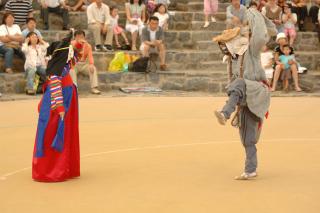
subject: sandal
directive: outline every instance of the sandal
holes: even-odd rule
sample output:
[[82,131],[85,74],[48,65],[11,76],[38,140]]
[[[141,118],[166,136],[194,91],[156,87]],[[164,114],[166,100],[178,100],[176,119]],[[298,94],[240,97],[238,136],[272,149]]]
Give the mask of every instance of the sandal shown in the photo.
[[248,180],[253,179],[257,177],[257,173],[255,172],[251,172],[253,173],[243,173],[239,176],[237,176],[236,175],[235,180]]

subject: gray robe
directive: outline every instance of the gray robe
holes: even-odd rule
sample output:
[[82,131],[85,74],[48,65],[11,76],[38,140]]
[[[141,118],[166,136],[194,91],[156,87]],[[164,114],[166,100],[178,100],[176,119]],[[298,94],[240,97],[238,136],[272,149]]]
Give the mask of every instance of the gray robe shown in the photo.
[[[270,93],[267,87],[260,82],[266,80],[265,72],[261,64],[261,56],[260,56],[262,48],[269,40],[270,36],[276,35],[277,31],[275,25],[267,18],[255,9],[251,8],[247,10],[247,15],[249,26],[251,33],[248,49],[244,56],[244,77],[246,85],[246,99],[247,105],[251,112],[263,120],[265,114],[266,114],[270,105]],[[235,70],[237,77],[239,74],[239,65],[240,61],[233,61],[232,66]]]

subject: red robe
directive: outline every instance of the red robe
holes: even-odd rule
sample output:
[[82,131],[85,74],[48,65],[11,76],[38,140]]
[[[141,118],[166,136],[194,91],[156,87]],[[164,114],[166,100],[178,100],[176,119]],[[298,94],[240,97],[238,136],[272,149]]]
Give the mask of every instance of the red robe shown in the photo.
[[[52,98],[53,94],[50,90],[50,80],[47,82],[49,86],[46,86],[45,91],[39,106],[39,119],[36,140],[34,148],[34,152],[32,166],[32,178],[37,181],[46,182],[57,182],[80,176],[80,164],[79,141],[78,106],[78,99],[77,90],[73,83],[69,74],[61,79],[61,87],[63,95],[63,105],[52,109]],[[63,120],[60,120],[59,112],[65,111],[65,116]],[[53,145],[53,143],[57,137],[57,143]],[[60,129],[60,123],[63,124]]]

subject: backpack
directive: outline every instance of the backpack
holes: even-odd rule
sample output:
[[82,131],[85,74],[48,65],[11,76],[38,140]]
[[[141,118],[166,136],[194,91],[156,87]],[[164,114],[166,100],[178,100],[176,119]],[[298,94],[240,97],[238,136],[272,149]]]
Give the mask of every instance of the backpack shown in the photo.
[[150,58],[148,57],[142,57],[133,62],[131,70],[133,72],[145,72],[145,73],[149,72],[148,70],[148,66]]

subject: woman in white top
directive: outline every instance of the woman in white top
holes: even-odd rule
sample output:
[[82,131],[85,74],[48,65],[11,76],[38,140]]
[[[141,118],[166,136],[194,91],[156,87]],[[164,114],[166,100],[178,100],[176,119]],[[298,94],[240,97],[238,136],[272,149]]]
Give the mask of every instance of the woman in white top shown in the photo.
[[13,73],[12,69],[13,59],[13,55],[15,54],[19,56],[20,58],[24,59],[24,54],[21,52],[20,43],[24,41],[24,37],[22,35],[20,27],[16,24],[12,24],[14,23],[14,17],[12,13],[8,12],[4,14],[2,24],[0,27],[0,54],[4,55],[5,63],[5,72],[9,73]]
[[125,6],[127,20],[126,23],[126,30],[130,32],[132,35],[132,50],[137,50],[136,45],[137,38],[139,32],[141,35],[142,30],[144,26],[145,18],[145,6],[146,5],[142,4],[142,0],[130,0],[130,3],[126,3]]
[[31,95],[35,94],[37,85],[36,86],[34,85],[35,79],[35,74],[37,73],[43,81],[46,77],[46,62],[45,58],[47,49],[49,45],[48,43],[44,41],[34,32],[30,32],[27,36],[22,46],[22,50],[26,57],[26,59],[24,67],[26,72],[27,84],[26,93],[30,95]]
[[168,26],[169,14],[168,14],[166,6],[164,4],[160,4],[156,7],[155,11],[154,16],[158,17],[159,21],[159,25],[162,29],[166,31],[167,29],[168,31]]

